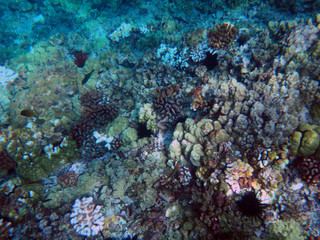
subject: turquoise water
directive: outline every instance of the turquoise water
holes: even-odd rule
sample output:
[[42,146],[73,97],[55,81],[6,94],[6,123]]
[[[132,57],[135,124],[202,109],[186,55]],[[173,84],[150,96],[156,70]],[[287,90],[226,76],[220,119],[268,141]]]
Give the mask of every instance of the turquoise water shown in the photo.
[[320,45],[320,2],[314,1],[134,1],[9,0],[1,2],[0,47],[0,239],[223,239],[316,239],[320,238],[319,207],[320,115],[319,75]]

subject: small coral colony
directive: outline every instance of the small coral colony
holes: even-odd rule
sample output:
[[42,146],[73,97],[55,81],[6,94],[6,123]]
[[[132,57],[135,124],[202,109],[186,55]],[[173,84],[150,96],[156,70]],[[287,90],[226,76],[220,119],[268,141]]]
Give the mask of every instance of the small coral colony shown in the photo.
[[[81,5],[75,1],[46,1],[17,1],[10,7],[3,6],[2,11],[10,20],[10,12],[22,16],[33,16],[32,33],[37,32],[38,40],[31,34],[32,42],[23,42],[17,34],[13,45],[5,46],[10,52],[1,53],[0,82],[1,91],[0,128],[0,203],[0,239],[7,239],[275,239],[320,239],[320,96],[319,92],[320,68],[320,13],[314,12],[305,0],[292,5],[242,1],[229,1],[228,5],[203,1],[136,1],[132,4],[121,1],[86,1]],[[66,24],[59,25],[60,31],[45,32],[58,27],[49,23],[53,18]],[[17,26],[9,36],[21,30],[21,22]],[[30,47],[23,51],[22,42]]]

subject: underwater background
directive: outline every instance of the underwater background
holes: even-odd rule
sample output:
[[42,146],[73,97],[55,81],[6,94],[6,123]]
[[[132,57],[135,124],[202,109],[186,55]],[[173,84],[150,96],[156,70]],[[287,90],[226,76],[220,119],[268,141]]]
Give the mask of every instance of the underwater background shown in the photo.
[[313,240],[320,239],[320,94],[319,90],[320,70],[320,0],[269,0],[265,1],[231,0],[226,1],[182,0],[0,0],[0,239],[185,239],[215,239],[220,240],[270,239]]

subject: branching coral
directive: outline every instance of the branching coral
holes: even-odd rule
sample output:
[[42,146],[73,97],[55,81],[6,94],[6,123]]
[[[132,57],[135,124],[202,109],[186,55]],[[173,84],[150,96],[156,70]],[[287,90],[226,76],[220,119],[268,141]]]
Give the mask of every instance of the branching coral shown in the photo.
[[82,111],[81,111],[83,118],[94,122],[97,127],[103,125],[108,121],[109,121],[113,120],[116,116],[118,112],[118,106],[116,106],[112,100],[101,92],[99,91],[94,90],[90,90],[81,96],[80,99],[82,107]]
[[182,109],[184,101],[184,97],[181,91],[180,92],[180,87],[178,84],[174,84],[170,86],[162,89],[158,88],[156,89],[155,94],[156,94],[153,101],[154,108],[157,114],[159,119],[170,119],[182,113]]
[[104,222],[104,218],[100,212],[101,206],[96,205],[93,203],[93,199],[94,198],[91,197],[87,198],[82,198],[81,200],[77,199],[74,204],[72,210],[70,217],[71,218],[70,222],[78,233],[84,236],[93,236],[98,234],[103,228]]
[[320,182],[320,171],[319,173],[320,165],[319,160],[314,158],[315,157],[298,157],[296,160],[296,166],[300,174],[301,178],[305,181],[310,184],[319,184]]
[[100,127],[104,125],[109,121],[113,120],[116,116],[118,112],[118,107],[109,100],[107,96],[106,96],[101,92],[92,90],[87,92],[80,97],[82,107],[81,114],[81,119],[78,123],[73,126],[71,130],[71,134],[73,138],[77,143],[79,147],[82,145],[87,138],[91,137],[94,128]]
[[209,47],[213,50],[223,49],[227,48],[230,43],[235,40],[237,36],[239,33],[238,29],[233,25],[229,23],[224,23],[222,24],[216,24],[214,28],[209,30],[207,34],[208,44]]

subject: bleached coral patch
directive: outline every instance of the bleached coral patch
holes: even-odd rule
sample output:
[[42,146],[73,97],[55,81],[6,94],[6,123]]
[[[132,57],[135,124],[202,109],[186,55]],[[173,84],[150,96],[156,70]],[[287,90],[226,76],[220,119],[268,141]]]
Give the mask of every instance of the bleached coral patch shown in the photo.
[[130,24],[126,23],[122,23],[116,30],[112,32],[109,36],[112,40],[117,42],[122,38],[128,37],[133,29],[133,26]]
[[161,59],[161,61],[165,64],[171,65],[176,67],[185,68],[189,66],[188,62],[189,56],[189,49],[187,46],[180,50],[179,51],[177,47],[169,47],[165,44],[161,44],[159,48],[157,50],[157,55],[156,53],[157,58]]
[[4,86],[9,82],[11,82],[18,77],[18,73],[15,73],[14,71],[3,66],[0,66],[0,83],[3,87]]

